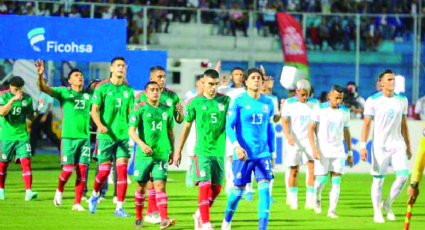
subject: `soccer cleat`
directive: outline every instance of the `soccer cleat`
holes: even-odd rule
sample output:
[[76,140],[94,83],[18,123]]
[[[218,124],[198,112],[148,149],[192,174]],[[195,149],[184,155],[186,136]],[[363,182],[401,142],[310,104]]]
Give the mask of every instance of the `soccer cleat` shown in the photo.
[[38,194],[37,192],[32,192],[31,190],[27,190],[26,193],[25,197],[25,201],[29,201],[37,198]]
[[246,198],[244,198],[248,201],[252,201],[253,199],[253,193],[251,192],[247,192],[246,194]]
[[388,201],[385,201],[381,203],[381,205],[385,213],[387,213],[387,219],[391,221],[395,221],[395,214],[394,214]]
[[127,213],[121,208],[115,211],[115,216],[120,217],[129,217],[131,216]]
[[314,210],[316,214],[321,214],[321,200],[316,200],[316,201],[314,205]]
[[199,211],[196,211],[194,215],[193,213],[193,215],[195,230],[199,230],[202,229],[202,224],[201,217]]
[[214,230],[214,229],[210,222],[203,224],[201,230]]
[[166,219],[160,223],[160,228],[161,230],[166,229],[174,225],[175,225],[176,222],[175,219],[171,218],[170,219]]
[[96,211],[96,210],[98,203],[99,197],[95,196],[92,194],[90,198],[88,204],[89,202],[88,209],[89,207],[89,212],[91,213],[95,213]]
[[61,192],[57,190],[54,197],[54,205],[57,206],[61,206],[63,198],[63,192]]
[[72,207],[72,211],[85,211],[84,207],[81,206],[81,204],[74,204]]
[[332,218],[330,219],[334,219],[338,218],[338,217],[335,212],[331,211],[329,213],[328,211],[327,217]]
[[221,228],[221,230],[231,230],[231,222],[227,222],[224,218],[223,220]]
[[115,205],[117,202],[117,196],[114,196],[112,201]]
[[375,210],[374,217],[374,222],[377,223],[385,223],[385,220],[384,219],[381,211],[377,212]]
[[0,189],[0,200],[5,200],[5,190],[4,189]]
[[143,221],[141,219],[137,219],[134,225],[135,228],[143,228]]
[[157,224],[161,223],[161,219],[158,212],[154,212],[156,213],[148,214],[146,215],[144,219],[144,222],[152,223],[153,224]]

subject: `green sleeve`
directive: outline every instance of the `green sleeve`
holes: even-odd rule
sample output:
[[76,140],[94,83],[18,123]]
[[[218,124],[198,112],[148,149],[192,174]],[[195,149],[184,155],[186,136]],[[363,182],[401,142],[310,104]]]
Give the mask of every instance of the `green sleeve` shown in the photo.
[[103,93],[102,91],[102,87],[100,86],[101,87],[96,88],[93,94],[93,97],[92,104],[100,106],[102,102],[102,97]]
[[193,100],[188,104],[185,116],[185,121],[189,122],[193,122],[195,119],[196,114],[195,109],[195,103],[197,103]]
[[137,129],[140,119],[140,115],[139,117],[140,111],[141,110],[143,109],[141,108],[137,108],[139,109],[132,109],[129,115],[129,127],[136,127]]
[[62,99],[63,87],[52,87],[52,95],[50,95],[54,98],[58,99],[60,102]]

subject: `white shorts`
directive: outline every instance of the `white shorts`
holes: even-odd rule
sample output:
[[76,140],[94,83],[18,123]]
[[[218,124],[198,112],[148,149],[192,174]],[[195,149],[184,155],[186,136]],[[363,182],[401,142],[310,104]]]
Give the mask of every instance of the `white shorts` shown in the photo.
[[309,142],[307,141],[303,141],[305,142],[298,143],[294,146],[290,145],[287,142],[285,146],[286,152],[286,166],[289,167],[294,166],[298,166],[309,161],[313,161],[314,160],[312,150]]
[[408,170],[408,161],[406,152],[406,148],[399,148],[395,149],[381,148],[374,147],[372,150],[372,157],[371,161],[372,161],[371,175],[387,175],[389,166],[390,162],[394,171],[404,170]]
[[314,160],[314,175],[319,176],[326,175],[330,172],[334,172],[336,173],[343,174],[343,172],[345,165],[346,158],[329,158],[322,156],[321,156],[319,160]]

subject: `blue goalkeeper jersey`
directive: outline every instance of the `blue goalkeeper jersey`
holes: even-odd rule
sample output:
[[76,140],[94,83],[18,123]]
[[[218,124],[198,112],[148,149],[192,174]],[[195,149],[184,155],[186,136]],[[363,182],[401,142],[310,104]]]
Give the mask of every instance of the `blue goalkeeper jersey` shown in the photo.
[[[231,108],[228,112],[226,120],[226,134],[234,147],[240,145],[247,153],[247,159],[257,159],[265,157],[271,157],[271,153],[275,153],[275,133],[273,125],[274,107],[273,101],[269,98],[263,95],[257,100],[253,98],[246,92],[245,92],[236,98]],[[237,159],[234,153],[234,159]]]

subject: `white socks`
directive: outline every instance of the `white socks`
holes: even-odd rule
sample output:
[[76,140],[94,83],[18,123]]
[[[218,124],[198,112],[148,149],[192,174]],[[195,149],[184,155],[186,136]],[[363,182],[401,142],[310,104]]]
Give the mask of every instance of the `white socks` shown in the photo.
[[381,203],[382,195],[382,188],[384,181],[384,177],[382,176],[374,176],[373,178],[373,182],[371,188],[371,195],[373,207],[375,212],[381,212],[380,201]]
[[403,190],[408,180],[408,177],[406,176],[397,176],[395,181],[394,181],[392,185],[390,194],[387,199],[387,202],[388,200],[390,206],[391,206],[393,202],[400,194]]

